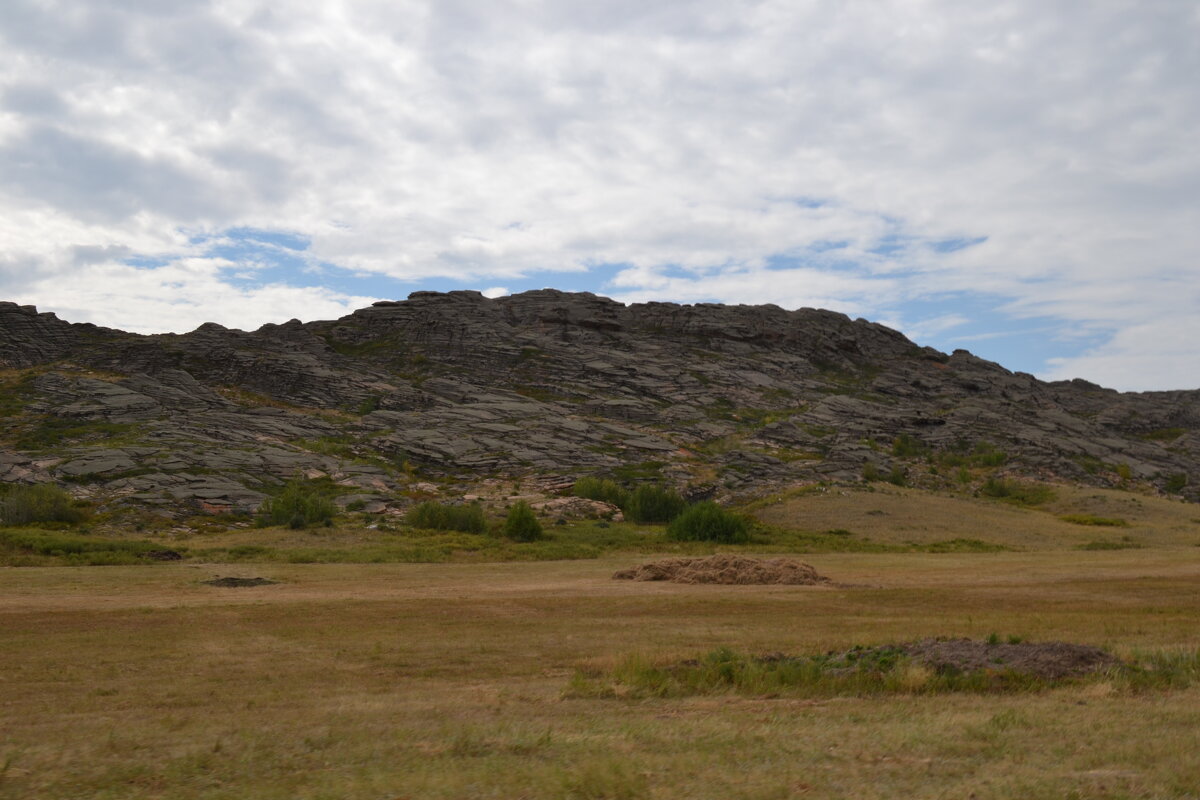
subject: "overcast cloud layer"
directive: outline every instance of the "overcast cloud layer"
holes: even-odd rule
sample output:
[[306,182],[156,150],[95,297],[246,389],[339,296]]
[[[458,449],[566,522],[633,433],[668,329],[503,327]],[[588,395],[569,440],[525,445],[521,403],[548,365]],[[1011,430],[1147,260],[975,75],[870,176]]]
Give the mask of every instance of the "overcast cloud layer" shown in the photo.
[[626,300],[710,301],[827,307],[884,322],[942,350],[962,346],[1046,378],[1081,377],[1122,389],[1200,388],[1200,89],[1200,5],[1172,0],[1061,2],[727,2],[469,2],[458,0],[302,3],[6,0],[0,19],[0,298],[35,303],[66,318],[143,331],[188,330],[208,320],[250,329],[270,320],[333,318],[380,297],[401,297],[416,288],[584,288]]

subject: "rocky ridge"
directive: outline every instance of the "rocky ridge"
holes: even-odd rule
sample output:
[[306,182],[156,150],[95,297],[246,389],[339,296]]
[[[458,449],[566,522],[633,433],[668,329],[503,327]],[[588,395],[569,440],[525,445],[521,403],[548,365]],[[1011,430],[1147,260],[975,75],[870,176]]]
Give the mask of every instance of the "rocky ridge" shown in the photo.
[[915,345],[895,330],[828,311],[757,306],[623,304],[595,295],[542,290],[491,300],[476,292],[415,293],[405,301],[378,303],[337,320],[269,325],[248,333],[209,323],[188,334],[137,335],[63,320],[30,307],[0,302],[0,482],[57,481],[84,495],[143,506],[171,514],[254,510],[272,489],[291,476],[327,477],[341,487],[343,504],[372,511],[401,506],[413,495],[498,476],[569,485],[569,477],[593,472],[630,480],[661,476],[696,495],[750,492],[809,481],[857,481],[880,474],[931,487],[953,481],[954,464],[970,480],[992,472],[1104,485],[1137,484],[1198,499],[1191,477],[1200,474],[1200,391],[1121,393],[1080,381],[1046,383],[958,350],[949,355]]

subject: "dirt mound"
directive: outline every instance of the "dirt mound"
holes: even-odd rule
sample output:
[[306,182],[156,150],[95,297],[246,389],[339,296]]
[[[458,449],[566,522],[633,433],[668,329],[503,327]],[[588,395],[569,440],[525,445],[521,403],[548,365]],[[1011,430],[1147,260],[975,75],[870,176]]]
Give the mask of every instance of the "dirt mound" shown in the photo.
[[709,557],[670,558],[615,572],[613,579],[643,581],[666,581],[690,584],[716,584],[739,585],[764,584],[812,585],[831,583],[829,579],[817,573],[812,566],[794,559],[784,558],[759,559],[727,554],[720,554]]
[[984,670],[1008,670],[1050,680],[1079,676],[1109,667],[1120,665],[1121,661],[1109,653],[1095,647],[1058,641],[1044,642],[994,643],[965,639],[926,639],[904,646],[905,653],[939,672],[949,671],[972,672]]
[[266,585],[273,585],[278,582],[259,577],[250,578],[228,577],[224,577],[202,582],[208,585],[227,588],[233,588],[250,587]]
[[[857,647],[845,652],[827,654],[823,660],[835,672],[890,669],[898,657],[908,658],[943,674],[957,674],[987,672],[1009,672],[1050,681],[1076,677],[1124,663],[1114,656],[1096,647],[1058,641],[1001,643],[966,639],[940,639],[928,638],[914,642],[874,647]],[[761,657],[760,661],[788,660],[786,656],[776,655]]]

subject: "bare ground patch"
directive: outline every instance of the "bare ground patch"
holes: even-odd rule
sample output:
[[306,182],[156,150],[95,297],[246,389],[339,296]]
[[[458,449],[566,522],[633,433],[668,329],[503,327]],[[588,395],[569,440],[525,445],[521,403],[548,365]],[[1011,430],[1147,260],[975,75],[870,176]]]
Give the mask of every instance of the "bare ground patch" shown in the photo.
[[664,559],[614,573],[612,579],[640,581],[665,581],[688,584],[764,585],[771,584],[802,585],[818,585],[832,583],[829,579],[821,575],[809,564],[790,558],[775,558],[761,559],[729,554],[719,554],[707,557],[685,557]]

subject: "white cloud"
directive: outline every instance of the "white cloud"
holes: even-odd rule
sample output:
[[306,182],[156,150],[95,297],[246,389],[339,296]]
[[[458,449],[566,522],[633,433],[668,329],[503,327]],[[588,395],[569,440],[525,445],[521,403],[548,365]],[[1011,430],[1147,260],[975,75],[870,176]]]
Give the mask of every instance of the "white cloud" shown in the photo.
[[481,293],[486,297],[490,299],[493,299],[505,296],[511,293],[509,291],[506,287],[499,286],[484,289]]
[[[1185,3],[1059,5],[1027,0],[997,4],[896,0],[878,3],[689,0],[576,4],[521,0],[484,4],[423,0],[319,3],[281,10],[254,0],[172,3],[9,0],[0,25],[0,295],[66,309],[63,287],[120,266],[129,255],[160,255],[173,264],[206,255],[191,237],[239,226],[293,231],[311,238],[310,261],[407,281],[440,276],[507,286],[535,272],[583,273],[599,264],[624,265],[610,287],[623,299],[708,300],[826,306],[870,317],[910,322],[908,330],[953,334],[904,306],[915,299],[956,292],[989,293],[1014,317],[1052,316],[1073,329],[1111,332],[1110,353],[1175,302],[1175,286],[1200,281],[1200,150],[1192,141],[1199,125],[1200,19]],[[1148,336],[1145,364],[1123,379],[1118,363],[1055,355],[1053,371],[1103,369],[1112,385],[1198,386],[1200,369]],[[147,326],[187,299],[160,278],[121,273],[133,293],[122,305],[92,308],[112,325],[117,306]],[[248,314],[285,290],[281,283],[240,288],[217,263],[204,291],[261,301],[229,306]],[[336,306],[351,292],[297,290]],[[986,242],[956,250],[935,243],[985,237]]]
[[305,320],[338,318],[378,300],[374,297],[352,296],[322,288],[274,284],[240,287],[230,283],[226,274],[237,265],[214,258],[185,258],[157,268],[137,268],[113,263],[82,268],[68,283],[52,278],[33,282],[13,298],[17,302],[35,304],[41,298],[53,296],[55,312],[73,322],[89,322],[139,333],[187,332],[206,322],[215,322],[231,328],[253,329],[267,322],[281,323],[296,317]]

